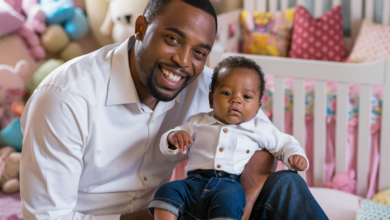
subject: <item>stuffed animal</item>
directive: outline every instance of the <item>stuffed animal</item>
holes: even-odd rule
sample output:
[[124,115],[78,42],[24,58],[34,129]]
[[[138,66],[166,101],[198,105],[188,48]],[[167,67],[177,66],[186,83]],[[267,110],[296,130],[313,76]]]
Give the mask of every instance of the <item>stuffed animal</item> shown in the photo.
[[108,10],[106,14],[106,17],[100,29],[100,31],[103,35],[107,36],[111,35],[113,40],[117,43],[121,43],[129,37],[135,33],[135,23],[138,16],[142,14],[149,0],[107,0],[110,1]]
[[21,60],[16,64],[15,68],[8,65],[0,64],[0,126],[0,130],[4,128],[10,124],[17,116],[12,109],[12,103],[16,101],[22,101],[25,96],[27,92],[26,88],[30,83],[30,76],[27,61]]
[[354,194],[355,192],[356,194],[356,181],[347,174],[345,173],[339,173],[334,176],[331,183],[326,186],[327,188],[331,188],[346,192]]
[[4,147],[0,149],[0,189],[5,193],[14,193],[19,191],[20,187],[19,178],[20,162],[21,154],[16,152],[12,148],[8,147]]
[[21,15],[22,11],[20,4],[18,4],[18,0],[11,0],[3,1],[5,0],[0,0],[0,17],[2,22],[1,29],[3,29],[3,24],[5,29],[0,31],[0,36],[2,36],[10,33],[14,33],[20,37],[23,41],[32,57],[36,59],[40,59],[46,56],[45,50],[43,48],[40,44],[40,40],[37,34],[28,27],[24,22],[25,17]]
[[58,24],[63,25],[65,30],[69,36],[72,40],[76,40],[82,38],[89,31],[89,27],[88,22],[85,15],[83,11],[79,8],[74,7],[73,1],[67,0],[41,0],[40,3],[42,11],[46,14],[47,22],[50,24]]
[[372,197],[371,200],[372,200],[380,204],[390,206],[390,190],[386,190],[379,192]]
[[38,0],[23,0],[22,3],[22,8],[27,18],[26,25],[32,30],[36,32],[41,34],[45,32],[46,28],[46,16],[44,12],[42,11],[40,6]]

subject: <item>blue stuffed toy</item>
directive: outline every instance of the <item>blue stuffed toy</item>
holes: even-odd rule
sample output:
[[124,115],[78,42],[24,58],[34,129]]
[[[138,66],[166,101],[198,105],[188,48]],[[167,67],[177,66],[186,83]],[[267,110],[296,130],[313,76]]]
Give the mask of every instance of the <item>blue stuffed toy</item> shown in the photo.
[[84,13],[80,8],[75,7],[72,1],[68,0],[41,0],[40,2],[41,10],[45,13],[47,20],[48,24],[58,24],[63,25],[65,30],[72,40],[76,40],[81,38],[87,34],[89,30],[88,22]]
[[9,125],[2,130],[0,132],[0,144],[5,145],[3,146],[8,146],[12,147],[18,151],[21,152],[23,144],[23,135],[21,129],[20,118],[18,117],[13,120]]

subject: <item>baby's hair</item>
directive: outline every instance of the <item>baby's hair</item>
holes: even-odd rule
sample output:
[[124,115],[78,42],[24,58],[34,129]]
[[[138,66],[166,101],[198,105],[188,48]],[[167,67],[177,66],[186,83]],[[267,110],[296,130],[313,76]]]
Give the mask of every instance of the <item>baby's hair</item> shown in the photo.
[[245,68],[255,70],[255,72],[259,75],[260,79],[260,102],[262,98],[264,93],[265,87],[265,81],[264,74],[262,71],[260,66],[256,64],[252,59],[246,58],[242,56],[231,56],[224,59],[220,62],[217,65],[214,70],[212,78],[212,81],[210,85],[210,92],[213,92],[215,87],[217,83],[219,71],[223,68]]

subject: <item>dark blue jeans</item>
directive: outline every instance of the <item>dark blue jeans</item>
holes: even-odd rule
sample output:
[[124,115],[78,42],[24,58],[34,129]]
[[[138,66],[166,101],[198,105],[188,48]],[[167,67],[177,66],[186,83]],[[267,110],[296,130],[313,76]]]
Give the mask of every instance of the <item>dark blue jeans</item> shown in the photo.
[[286,170],[276,172],[270,175],[262,189],[258,198],[253,208],[250,218],[250,220],[308,220],[319,220],[328,219],[323,211],[312,195],[303,179],[295,172]]
[[243,214],[243,210],[246,203],[246,199],[244,191],[238,181],[239,177],[222,171],[206,170],[189,171],[187,179],[170,182],[163,185],[156,191],[154,198],[149,207],[149,211],[154,217],[154,208],[158,208],[169,211],[178,217],[179,220],[183,215],[187,220],[206,219],[220,220],[224,219],[240,220]]

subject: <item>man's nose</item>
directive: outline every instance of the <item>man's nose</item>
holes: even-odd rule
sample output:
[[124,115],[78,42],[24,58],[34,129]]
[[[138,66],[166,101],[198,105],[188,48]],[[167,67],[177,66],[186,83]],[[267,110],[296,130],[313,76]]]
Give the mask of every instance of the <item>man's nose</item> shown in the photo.
[[192,57],[191,50],[186,48],[181,48],[178,52],[173,55],[173,61],[177,63],[181,68],[185,68],[190,66],[191,60],[191,55]]

